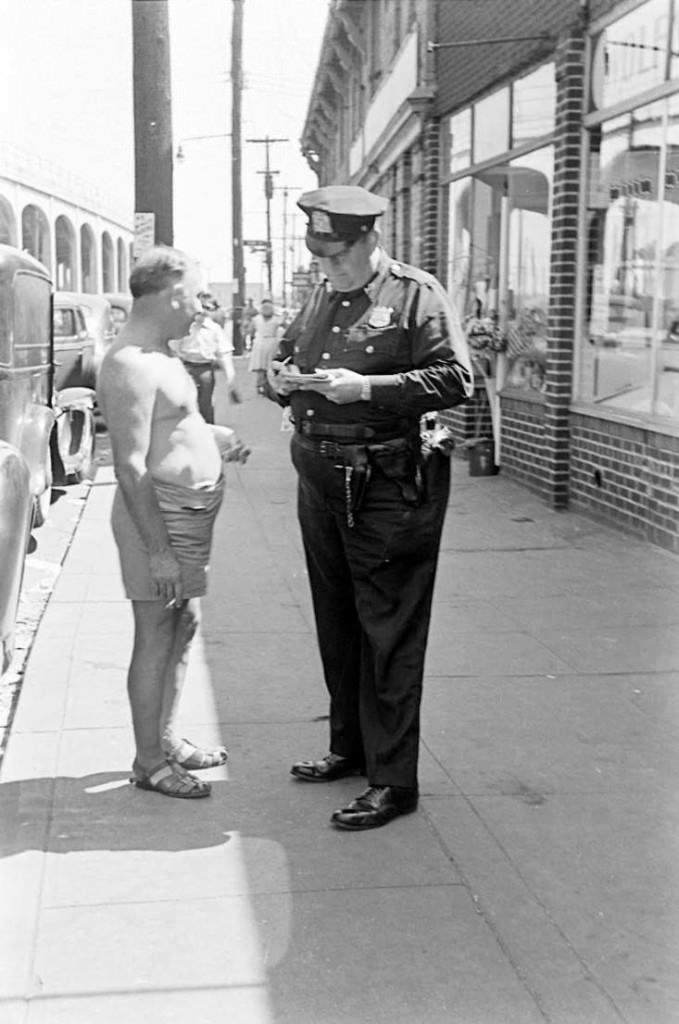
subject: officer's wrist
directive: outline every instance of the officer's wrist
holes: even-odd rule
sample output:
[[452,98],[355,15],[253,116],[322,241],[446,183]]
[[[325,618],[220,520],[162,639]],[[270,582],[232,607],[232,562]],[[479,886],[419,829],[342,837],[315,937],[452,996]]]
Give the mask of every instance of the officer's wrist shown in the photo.
[[368,376],[364,376],[362,380],[360,395],[360,401],[371,401],[372,388],[370,379]]

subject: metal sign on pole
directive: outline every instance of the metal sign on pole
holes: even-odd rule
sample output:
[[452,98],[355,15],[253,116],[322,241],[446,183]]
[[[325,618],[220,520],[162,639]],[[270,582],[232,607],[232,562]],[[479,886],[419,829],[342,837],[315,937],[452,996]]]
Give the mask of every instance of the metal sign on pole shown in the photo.
[[134,226],[133,255],[135,259],[139,259],[143,252],[152,247],[155,243],[155,214],[152,212],[136,212],[134,216]]

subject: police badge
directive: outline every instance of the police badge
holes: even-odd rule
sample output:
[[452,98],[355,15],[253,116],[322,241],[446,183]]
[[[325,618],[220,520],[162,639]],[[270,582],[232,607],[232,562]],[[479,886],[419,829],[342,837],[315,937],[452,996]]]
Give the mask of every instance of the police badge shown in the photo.
[[376,307],[372,311],[368,320],[368,326],[375,328],[383,328],[388,326],[391,322],[392,313],[394,312],[393,307]]

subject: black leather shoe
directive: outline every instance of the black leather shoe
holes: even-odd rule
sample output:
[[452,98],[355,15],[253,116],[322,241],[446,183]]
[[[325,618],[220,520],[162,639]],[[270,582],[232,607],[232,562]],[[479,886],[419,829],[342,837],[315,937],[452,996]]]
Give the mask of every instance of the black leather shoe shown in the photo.
[[291,774],[300,780],[312,782],[331,782],[347,776],[363,774],[365,769],[349,759],[329,752],[323,759],[316,761],[301,761],[292,765]]
[[335,811],[330,820],[339,828],[350,830],[362,830],[379,827],[386,824],[398,816],[415,811],[418,801],[418,790],[385,786],[371,786],[344,809]]

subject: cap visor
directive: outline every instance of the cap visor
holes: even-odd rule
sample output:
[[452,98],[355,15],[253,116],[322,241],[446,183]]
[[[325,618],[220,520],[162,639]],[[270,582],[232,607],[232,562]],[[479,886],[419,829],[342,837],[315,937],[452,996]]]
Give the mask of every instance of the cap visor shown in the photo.
[[309,233],[306,234],[306,246],[312,254],[321,258],[328,258],[343,252],[349,247],[350,243],[343,241],[328,241],[320,240]]

